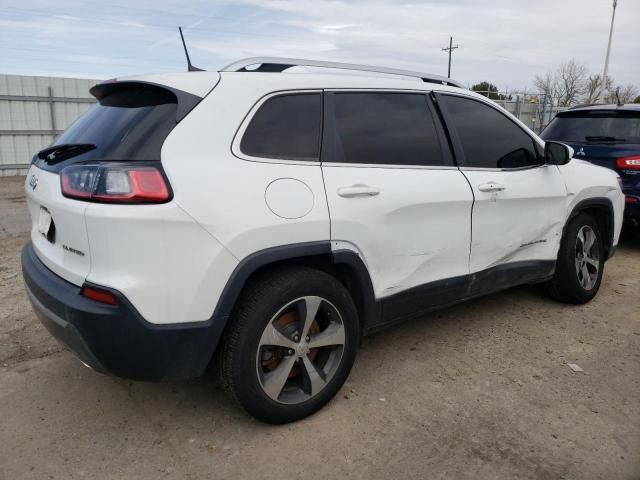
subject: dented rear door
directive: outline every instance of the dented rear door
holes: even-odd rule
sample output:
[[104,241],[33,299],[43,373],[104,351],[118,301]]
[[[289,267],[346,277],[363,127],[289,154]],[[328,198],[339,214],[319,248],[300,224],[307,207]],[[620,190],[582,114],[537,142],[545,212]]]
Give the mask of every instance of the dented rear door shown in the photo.
[[[455,166],[446,145],[446,139],[427,96],[421,93],[405,92],[339,91],[325,92],[325,134],[322,151],[322,168],[331,222],[331,239],[334,250],[348,249],[357,252],[368,268],[376,297],[383,298],[435,281],[468,275],[472,193],[465,178]],[[434,302],[429,297],[419,301]]]

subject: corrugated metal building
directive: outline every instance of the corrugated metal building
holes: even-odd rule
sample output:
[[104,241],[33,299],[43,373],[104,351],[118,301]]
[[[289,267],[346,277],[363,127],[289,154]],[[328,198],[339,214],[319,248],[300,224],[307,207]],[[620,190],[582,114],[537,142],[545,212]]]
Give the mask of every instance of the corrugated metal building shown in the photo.
[[94,103],[95,99],[89,94],[89,88],[98,82],[97,80],[51,77],[8,75],[0,74],[0,175],[16,175],[25,174],[34,153],[49,145],[57,135],[65,129]]

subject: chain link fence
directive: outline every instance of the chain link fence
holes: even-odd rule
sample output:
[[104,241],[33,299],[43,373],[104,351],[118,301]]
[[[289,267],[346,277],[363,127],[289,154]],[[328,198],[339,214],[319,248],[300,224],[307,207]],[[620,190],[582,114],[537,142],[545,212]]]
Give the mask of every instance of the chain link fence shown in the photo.
[[544,94],[534,94],[523,92],[515,92],[503,93],[492,91],[476,91],[489,98],[515,116],[535,132],[540,133],[545,126],[552,120],[557,113],[568,109],[570,107],[562,107],[558,105],[558,99]]

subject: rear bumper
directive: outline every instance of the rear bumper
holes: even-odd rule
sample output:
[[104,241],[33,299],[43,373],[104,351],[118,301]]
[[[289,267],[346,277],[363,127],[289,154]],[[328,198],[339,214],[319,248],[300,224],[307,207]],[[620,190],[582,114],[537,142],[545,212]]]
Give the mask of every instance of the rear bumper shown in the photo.
[[78,356],[81,361],[99,372],[137,380],[184,379],[196,377],[204,373],[210,361],[221,330],[213,320],[189,324],[154,325],[145,320],[121,293],[111,290],[118,300],[118,306],[102,304],[81,296],[79,287],[68,282],[50,271],[37,257],[31,243],[27,243],[22,252],[22,267],[27,293],[37,317],[54,337]]

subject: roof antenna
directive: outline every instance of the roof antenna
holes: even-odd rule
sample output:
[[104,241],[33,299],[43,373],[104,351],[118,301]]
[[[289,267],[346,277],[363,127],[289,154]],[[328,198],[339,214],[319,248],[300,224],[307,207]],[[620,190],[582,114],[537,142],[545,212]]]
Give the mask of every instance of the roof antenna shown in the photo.
[[620,101],[619,92],[620,88],[619,85],[616,89],[615,93],[617,101],[617,106],[621,106],[624,104]]
[[188,69],[189,72],[198,71],[205,71],[192,65],[190,59],[186,44],[184,38],[181,26],[178,26],[179,31],[187,61]]

